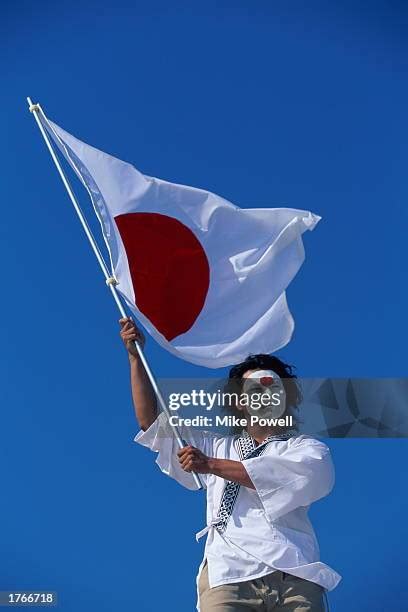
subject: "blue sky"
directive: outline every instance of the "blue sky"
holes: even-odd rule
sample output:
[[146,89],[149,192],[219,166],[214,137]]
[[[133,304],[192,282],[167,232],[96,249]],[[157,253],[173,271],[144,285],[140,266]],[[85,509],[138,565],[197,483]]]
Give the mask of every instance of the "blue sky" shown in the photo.
[[[407,41],[408,9],[402,2],[299,2],[97,2],[4,2],[1,11],[2,130],[1,167],[3,298],[0,303],[2,366],[0,370],[2,482],[0,589],[57,589],[63,612],[156,610],[164,596],[168,610],[193,611],[195,574],[202,552],[193,535],[204,523],[203,495],[186,492],[160,474],[149,452],[131,442],[137,430],[130,401],[126,355],[119,341],[116,310],[25,103],[27,95],[41,102],[49,117],[83,140],[136,165],[147,174],[212,190],[244,207],[285,206],[310,209],[324,217],[314,233],[306,236],[307,261],[287,293],[296,324],[294,339],[280,354],[296,365],[301,376],[405,376],[408,293],[402,269],[406,258],[408,126]],[[311,510],[325,560],[344,576],[342,584],[330,595],[331,610],[385,611],[407,595],[405,584],[405,440],[334,440],[330,442],[338,473],[335,491]],[[157,376],[203,376],[206,371],[172,357],[150,341],[146,351]],[[91,211],[84,192],[75,185],[86,210]]]

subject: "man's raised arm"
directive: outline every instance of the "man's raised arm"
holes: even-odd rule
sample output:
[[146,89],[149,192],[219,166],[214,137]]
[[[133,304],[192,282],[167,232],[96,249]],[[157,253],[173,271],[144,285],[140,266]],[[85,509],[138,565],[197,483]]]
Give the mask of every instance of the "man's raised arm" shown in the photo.
[[145,341],[144,335],[137,327],[132,319],[129,317],[120,319],[121,330],[120,334],[128,353],[130,365],[131,383],[132,396],[136,417],[140,427],[145,432],[155,420],[158,414],[156,397],[133,341],[138,341],[143,348]]

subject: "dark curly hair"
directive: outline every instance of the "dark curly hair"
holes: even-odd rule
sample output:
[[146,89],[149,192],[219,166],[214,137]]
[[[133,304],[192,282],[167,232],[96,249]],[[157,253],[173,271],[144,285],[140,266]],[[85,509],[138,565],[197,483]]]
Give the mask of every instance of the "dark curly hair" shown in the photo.
[[[282,380],[286,394],[286,408],[285,415],[292,415],[295,423],[298,419],[294,413],[297,409],[302,400],[302,392],[296,374],[294,373],[295,367],[286,363],[277,357],[266,354],[258,354],[254,355],[249,355],[243,362],[232,367],[229,373],[229,378],[223,390],[228,393],[241,393],[244,381],[243,376],[247,371],[259,369],[272,370],[278,374]],[[232,409],[235,414],[237,409]],[[294,429],[298,429],[295,424]]]

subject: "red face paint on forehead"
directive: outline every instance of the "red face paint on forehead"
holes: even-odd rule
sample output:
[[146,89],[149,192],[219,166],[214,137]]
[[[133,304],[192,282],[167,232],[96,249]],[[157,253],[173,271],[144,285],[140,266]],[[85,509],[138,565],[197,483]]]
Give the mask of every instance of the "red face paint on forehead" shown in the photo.
[[262,377],[260,378],[260,382],[262,385],[267,387],[272,385],[274,381],[273,377],[267,376],[269,377]]

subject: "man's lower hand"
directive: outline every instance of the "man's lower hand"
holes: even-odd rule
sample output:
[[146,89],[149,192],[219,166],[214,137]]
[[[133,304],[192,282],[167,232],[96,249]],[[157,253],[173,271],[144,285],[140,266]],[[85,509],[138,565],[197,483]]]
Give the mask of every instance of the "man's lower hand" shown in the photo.
[[179,450],[177,454],[179,459],[180,464],[183,470],[187,472],[193,472],[205,474],[211,473],[213,459],[207,456],[198,449],[190,445]]

